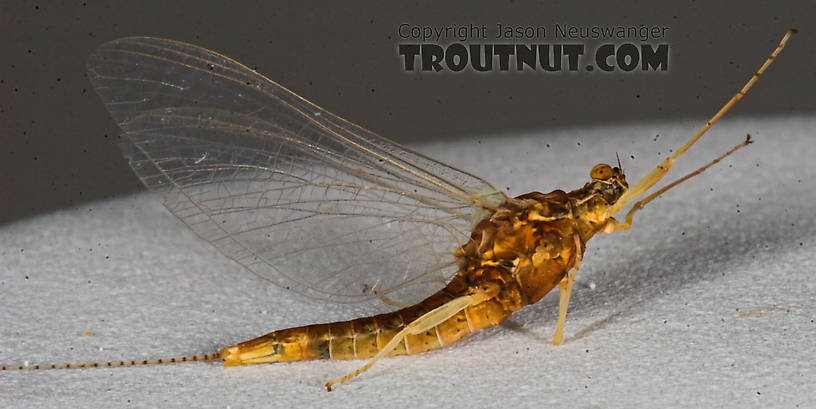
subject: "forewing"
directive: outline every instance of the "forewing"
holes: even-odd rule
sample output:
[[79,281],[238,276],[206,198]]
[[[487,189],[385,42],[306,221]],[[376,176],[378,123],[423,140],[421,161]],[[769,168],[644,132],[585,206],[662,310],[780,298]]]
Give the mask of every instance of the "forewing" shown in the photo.
[[483,180],[412,151],[334,115],[233,60],[203,48],[169,40],[142,37],[120,39],[102,45],[88,60],[89,78],[126,137],[125,150],[133,169],[146,186],[163,194],[166,207],[205,240],[248,269],[278,285],[312,297],[345,302],[361,301],[380,295],[412,302],[438,288],[455,272],[453,251],[469,239],[471,225],[507,198]]

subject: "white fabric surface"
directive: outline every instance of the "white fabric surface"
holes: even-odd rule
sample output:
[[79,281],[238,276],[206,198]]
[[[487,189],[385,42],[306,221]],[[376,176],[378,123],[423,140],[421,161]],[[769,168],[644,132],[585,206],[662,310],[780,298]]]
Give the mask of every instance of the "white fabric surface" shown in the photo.
[[[644,407],[816,407],[816,340],[816,256],[816,165],[816,117],[727,118],[681,160],[669,180],[706,162],[751,134],[757,142],[659,199],[639,214],[632,230],[590,240],[571,303],[564,346],[551,346],[557,311],[557,291],[511,317],[510,323],[471,336],[451,347],[419,355],[383,359],[364,375],[328,394],[323,389],[324,381],[357,368],[364,361],[318,361],[226,368],[215,362],[142,367],[0,372],[0,408],[108,407],[412,407],[556,407],[621,408]],[[271,286],[218,253],[167,212],[153,194],[145,193],[88,204],[0,227],[0,363],[8,365],[146,359],[217,352],[218,348],[286,327],[355,317],[365,311],[308,300]],[[599,162],[613,163],[618,151],[631,184],[697,129],[703,119],[472,138],[417,146],[418,150],[484,177],[509,194],[577,188],[587,180],[590,167]]]

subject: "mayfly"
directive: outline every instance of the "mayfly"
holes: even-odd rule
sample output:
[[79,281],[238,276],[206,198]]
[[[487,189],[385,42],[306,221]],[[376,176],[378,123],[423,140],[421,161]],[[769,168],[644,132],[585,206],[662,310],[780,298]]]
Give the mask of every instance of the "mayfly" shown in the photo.
[[[630,229],[635,214],[655,198],[750,143],[750,137],[700,168],[635,202],[663,178],[682,155],[749,90],[781,51],[795,30],[789,30],[759,70],[698,132],[631,187],[620,165],[599,164],[590,169],[590,181],[578,189],[508,197],[480,178],[421,155],[328,112],[260,74],[218,53],[176,41],[143,37],[124,38],[103,44],[88,60],[89,79],[125,135],[124,151],[135,173],[148,188],[163,195],[165,206],[203,239],[252,272],[280,286],[313,298],[339,302],[381,301],[395,307],[399,301],[416,301],[391,312],[347,321],[285,329],[221,349],[218,353],[169,359],[81,364],[5,367],[1,369],[33,369],[131,365],[217,359],[230,366],[313,359],[371,359],[354,372],[327,382],[327,390],[362,373],[384,356],[413,354],[447,346],[471,333],[497,325],[514,312],[541,299],[557,285],[560,295],[558,318],[553,344],[561,344],[570,295],[588,240],[596,234]],[[621,222],[612,217],[635,201]]]

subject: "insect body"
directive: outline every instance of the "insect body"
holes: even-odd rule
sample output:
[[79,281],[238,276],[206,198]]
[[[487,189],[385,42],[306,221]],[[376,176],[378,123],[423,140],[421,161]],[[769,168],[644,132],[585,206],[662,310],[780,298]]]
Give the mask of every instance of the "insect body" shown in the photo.
[[[308,359],[352,359],[418,353],[448,345],[473,332],[497,325],[515,311],[539,300],[561,282],[571,287],[572,278],[566,278],[569,271],[578,267],[588,239],[606,228],[606,211],[628,187],[621,169],[599,164],[593,171],[593,181],[582,188],[568,193],[559,190],[546,194],[533,192],[508,200],[476,225],[469,241],[455,253],[459,272],[444,288],[420,303],[394,312],[350,321],[295,328],[276,332],[224,349],[220,352],[225,365],[236,365]],[[555,342],[561,343],[560,329]],[[328,383],[345,381],[348,376]]]
[[[169,40],[140,37],[121,39],[102,45],[89,61],[90,79],[127,138],[125,150],[134,171],[147,186],[163,195],[166,207],[204,239],[249,270],[274,283],[315,298],[347,302],[412,297],[419,302],[395,311],[349,321],[280,330],[194,359],[221,358],[226,366],[312,359],[371,359],[355,372],[327,382],[327,389],[358,375],[383,356],[418,353],[451,344],[470,333],[494,326],[522,307],[536,302],[558,285],[560,293],[559,318],[553,344],[561,344],[571,289],[588,240],[597,233],[629,229],[635,213],[654,198],[750,143],[750,137],[706,165],[635,203],[622,222],[612,216],[640,197],[668,173],[675,160],[693,145],[753,84],[775,58],[794,31],[790,30],[756,74],[707,124],[645,177],[629,187],[621,166],[597,165],[590,172],[591,181],[572,192],[530,193],[511,199],[479,178],[413,152],[334,115],[238,63],[209,50]],[[187,358],[152,361],[65,365],[60,367],[102,366],[176,362]]]

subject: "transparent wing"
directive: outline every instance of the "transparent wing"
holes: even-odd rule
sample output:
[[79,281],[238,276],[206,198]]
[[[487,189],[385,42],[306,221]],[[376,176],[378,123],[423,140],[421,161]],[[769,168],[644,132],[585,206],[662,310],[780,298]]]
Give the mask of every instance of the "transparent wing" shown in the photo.
[[441,287],[455,271],[453,252],[469,238],[472,224],[507,198],[485,181],[403,147],[332,114],[231,59],[202,48],[170,40],[140,37],[116,40],[103,45],[89,58],[88,69],[91,82],[126,135],[125,151],[136,174],[149,188],[163,194],[166,207],[200,236],[230,258],[273,283],[311,297],[344,302],[362,301],[382,294],[411,303]]

